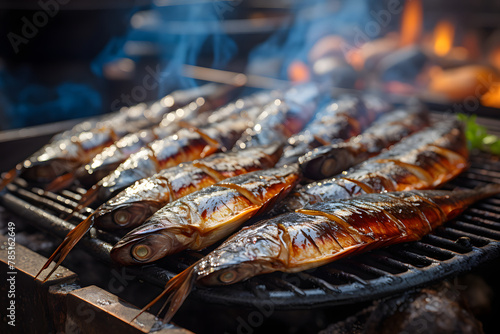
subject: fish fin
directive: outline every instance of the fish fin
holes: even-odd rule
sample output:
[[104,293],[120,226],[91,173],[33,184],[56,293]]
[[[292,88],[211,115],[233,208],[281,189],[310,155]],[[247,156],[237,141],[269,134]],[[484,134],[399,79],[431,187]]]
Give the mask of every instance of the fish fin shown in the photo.
[[271,198],[263,204],[255,214],[255,216],[257,216],[263,214],[271,209],[275,206],[275,204],[279,202],[285,198],[295,186],[295,182],[294,184],[289,185],[280,190],[280,192]]
[[221,150],[219,149],[221,148],[215,146],[207,145],[203,150],[200,155],[200,158],[204,158],[209,156]]
[[478,198],[481,199],[487,198],[495,195],[500,194],[500,184],[496,183],[488,183],[490,184],[479,186],[474,188],[474,190],[478,192]]
[[219,142],[211,137],[202,130],[199,128],[184,121],[179,121],[178,124],[180,126],[191,130],[197,133],[210,145],[215,147],[219,147],[221,146]]
[[366,184],[362,182],[351,178],[345,177],[341,178],[355,184],[362,189],[365,193],[369,194],[372,193],[376,193],[376,192],[373,188]]
[[172,293],[162,307],[159,313],[163,311],[168,304],[169,306],[167,312],[162,321],[163,325],[170,321],[186,299],[193,287],[196,277],[194,274],[194,268],[198,261],[171,279],[167,283],[163,292],[154,299],[143,308],[138,315],[137,315],[129,322],[132,322],[148,309],[155,304],[168,293]]
[[99,184],[95,184],[97,185],[92,186],[82,197],[75,208],[73,214],[80,211],[94,202],[97,198],[99,194],[99,189],[100,191],[101,187]]
[[61,190],[70,186],[74,182],[75,178],[75,177],[74,173],[67,173],[58,177],[52,181],[49,185],[45,187],[45,190],[54,192],[57,191]]
[[240,185],[232,183],[219,182],[219,183],[215,184],[220,187],[232,189],[236,191],[248,200],[253,204],[259,206],[263,204],[261,199],[257,198],[252,192],[245,188]]
[[3,174],[1,179],[0,186],[0,191],[1,191],[9,184],[20,174],[22,170],[22,166],[18,165],[18,166]]
[[208,144],[203,150],[200,155],[201,158],[204,158],[213,154],[219,151],[223,148],[220,142],[213,138],[209,136],[209,135],[199,128],[188,123],[184,121],[180,121],[178,122],[179,126],[187,128],[199,134],[202,139]]
[[323,146],[326,146],[331,144],[331,143],[316,135],[313,135],[314,140],[315,140],[320,144]]
[[214,169],[206,165],[201,162],[196,161],[192,163],[193,166],[200,169],[205,173],[211,177],[217,182],[219,182],[227,178],[221,174],[221,173]]
[[53,261],[57,258],[57,261],[55,266],[46,277],[43,282],[45,282],[49,279],[52,274],[59,266],[68,254],[78,242],[92,227],[94,223],[93,215],[84,220],[68,233],[61,244],[54,252],[49,258],[42,268],[35,277],[35,279],[47,268],[48,268]]

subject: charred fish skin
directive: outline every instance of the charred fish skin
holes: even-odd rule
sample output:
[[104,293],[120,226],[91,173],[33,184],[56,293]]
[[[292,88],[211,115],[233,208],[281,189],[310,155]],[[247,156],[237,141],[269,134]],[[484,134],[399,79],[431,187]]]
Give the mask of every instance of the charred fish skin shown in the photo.
[[305,177],[314,180],[324,179],[335,175],[379,153],[384,149],[398,142],[403,138],[411,134],[420,130],[429,125],[429,116],[426,108],[419,103],[407,107],[384,114],[360,135],[351,138],[345,142],[324,146],[316,149],[299,158],[301,169]]
[[468,156],[467,145],[463,129],[463,124],[457,120],[444,120],[406,138],[386,151],[332,178],[319,181],[308,184],[298,191],[291,194],[281,203],[280,212],[292,211],[317,202],[349,198],[363,193],[391,191],[402,191],[420,189],[432,189],[452,179],[462,172],[468,165],[467,160]]
[[391,107],[383,103],[374,104],[375,97],[371,97],[367,98],[368,103],[365,103],[365,98],[362,96],[350,95],[345,95],[330,102],[321,108],[304,130],[288,139],[288,145],[285,150],[283,157],[277,166],[281,166],[297,162],[299,157],[309,152],[313,149],[320,146],[339,142],[360,134],[365,129],[380,115],[386,113]]
[[200,250],[212,244],[236,230],[239,226],[252,217],[261,213],[266,210],[277,200],[289,192],[298,180],[299,176],[297,166],[289,166],[280,168],[254,172],[227,179],[207,188],[190,194],[165,206],[148,219],[144,224],[130,232],[115,245],[111,252],[112,259],[119,264],[128,265],[150,262],[185,249]]
[[94,222],[97,227],[107,230],[126,229],[134,228],[141,224],[153,214],[168,203],[214,184],[224,179],[259,170],[271,168],[275,165],[282,151],[282,147],[278,144],[266,147],[257,147],[239,151],[215,154],[206,158],[192,162],[183,163],[178,166],[166,169],[150,177],[139,180],[95,210],[94,217]]
[[398,243],[418,240],[442,224],[456,217],[474,202],[500,193],[500,185],[492,184],[474,190],[448,191],[413,191],[378,194],[366,194],[355,198],[333,202],[313,204],[297,212],[284,214],[243,229],[196,264],[193,269],[197,280],[202,284],[213,285],[231,284],[261,274],[276,271],[297,272],[317,267],[346,256]]
[[263,146],[278,143],[284,143],[289,137],[302,129],[312,116],[316,109],[321,90],[316,84],[310,83],[291,88],[284,92],[282,98],[273,100],[272,102],[266,105],[262,112],[256,120],[254,126],[246,131],[238,141],[235,146],[240,149],[244,149],[248,147]]
[[173,136],[160,140],[155,141],[131,156],[114,171],[103,179],[98,183],[99,193],[99,200],[106,201],[112,196],[140,179],[151,176],[163,169],[175,166],[183,162],[192,161],[209,155],[220,149],[225,150],[231,148],[241,134],[248,126],[247,120],[230,120],[214,125],[208,129],[203,129],[204,135],[191,131],[187,129],[183,129]]

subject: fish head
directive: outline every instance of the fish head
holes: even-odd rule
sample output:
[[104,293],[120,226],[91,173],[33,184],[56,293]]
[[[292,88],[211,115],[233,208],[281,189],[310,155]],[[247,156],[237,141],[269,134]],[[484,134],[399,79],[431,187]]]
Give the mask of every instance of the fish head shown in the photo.
[[[257,275],[270,272],[277,270],[281,267],[281,262],[279,258],[281,246],[276,227],[263,225],[262,231],[256,231],[262,228],[254,228],[247,230],[243,230],[227,241],[218,248],[199,261],[194,268],[194,272],[197,280],[200,284],[212,286],[217,285],[228,285],[243,281]],[[276,231],[269,233],[269,229],[276,229]]]
[[111,258],[116,262],[123,265],[130,265],[153,262],[167,256],[178,252],[187,248],[193,237],[193,232],[189,227],[169,226],[168,218],[158,216],[154,215],[139,227],[133,230],[126,235],[115,245],[111,251]]
[[299,158],[300,167],[304,175],[309,178],[316,180],[332,177],[348,168],[351,164],[353,157],[348,147],[342,143],[338,143],[333,145],[323,146],[315,149],[303,156]]
[[159,209],[156,202],[146,201],[129,201],[129,202],[117,204],[109,204],[107,203],[101,206],[94,214],[95,224],[98,227],[105,230],[130,229],[134,228],[140,225],[144,222]]

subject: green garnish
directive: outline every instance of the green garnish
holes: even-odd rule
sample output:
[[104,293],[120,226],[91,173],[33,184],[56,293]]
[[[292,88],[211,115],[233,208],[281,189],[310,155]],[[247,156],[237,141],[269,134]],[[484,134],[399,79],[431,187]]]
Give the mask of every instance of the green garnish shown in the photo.
[[467,115],[461,113],[457,115],[457,118],[465,123],[466,128],[465,134],[468,141],[469,147],[472,149],[477,149],[491,153],[496,155],[500,155],[500,138],[495,135],[489,134],[486,127],[485,127],[476,123],[477,115]]

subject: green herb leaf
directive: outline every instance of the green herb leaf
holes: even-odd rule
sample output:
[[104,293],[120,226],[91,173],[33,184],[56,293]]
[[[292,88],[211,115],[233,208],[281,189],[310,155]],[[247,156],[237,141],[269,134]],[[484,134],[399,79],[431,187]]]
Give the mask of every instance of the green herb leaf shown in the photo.
[[498,136],[494,135],[488,133],[487,128],[476,123],[477,117],[478,116],[474,115],[469,116],[461,113],[456,116],[460,121],[464,122],[465,126],[465,134],[468,141],[469,147],[472,149],[477,149],[491,153],[496,155],[500,155],[500,139]]

